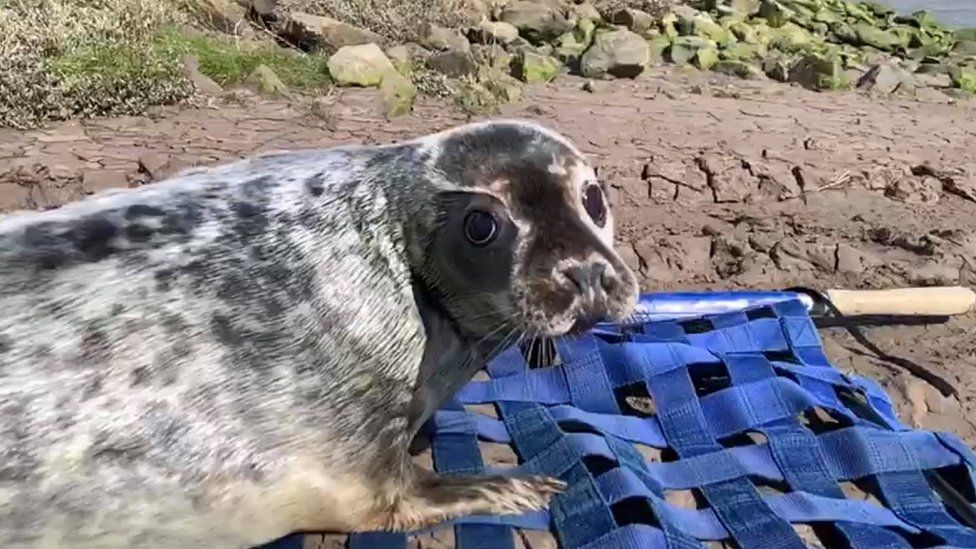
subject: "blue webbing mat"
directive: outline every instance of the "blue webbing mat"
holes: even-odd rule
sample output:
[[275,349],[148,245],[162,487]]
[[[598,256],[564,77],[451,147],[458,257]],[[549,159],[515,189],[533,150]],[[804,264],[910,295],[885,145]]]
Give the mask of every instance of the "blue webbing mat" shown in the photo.
[[[799,294],[742,293],[754,297],[733,303],[716,301],[699,309],[712,314],[677,314],[681,307],[655,309],[648,304],[674,304],[694,294],[644,295],[645,320],[637,325],[599,328],[586,337],[558,341],[559,364],[532,369],[517,348],[509,349],[489,364],[487,381],[472,381],[430,420],[434,466],[439,472],[485,472],[478,440],[510,444],[520,458],[516,471],[558,476],[569,483],[568,491],[555,497],[548,511],[510,517],[468,517],[452,522],[458,549],[515,549],[513,528],[550,530],[563,548],[700,548],[705,541],[725,540],[746,548],[805,548],[792,524],[813,524],[825,546],[854,548],[975,547],[976,455],[951,433],[914,430],[898,422],[892,402],[875,382],[836,370],[824,354],[819,335]],[[351,534],[348,546],[354,549],[406,549],[407,535],[390,533]],[[667,502],[665,491],[691,490],[706,503],[693,510]],[[874,502],[845,496],[841,482],[853,482],[876,498]],[[654,414],[641,414],[627,404],[627,397],[650,398]],[[464,404],[495,404],[498,419],[465,410]],[[635,443],[662,450],[662,461],[649,462],[640,455]],[[266,547],[300,547],[302,536],[294,535]]]

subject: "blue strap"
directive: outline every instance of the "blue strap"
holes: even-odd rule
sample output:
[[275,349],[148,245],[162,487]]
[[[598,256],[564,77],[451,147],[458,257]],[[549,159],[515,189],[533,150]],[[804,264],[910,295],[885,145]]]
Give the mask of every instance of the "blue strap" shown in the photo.
[[[639,359],[647,375],[647,387],[658,406],[660,420],[667,440],[681,458],[685,459],[707,453],[725,456],[725,452],[717,453],[722,449],[707,433],[707,426],[687,370],[678,367],[681,363],[679,355],[667,343],[667,354],[649,347]],[[774,514],[745,476],[737,462],[731,459],[721,459],[722,470],[740,469],[738,478],[700,487],[708,502],[739,545],[747,547],[757,546],[783,548],[804,547],[803,543],[788,523]]]
[[[562,365],[530,369],[516,346],[506,350],[488,365],[489,381],[468,383],[455,400],[434,413],[432,447],[438,472],[484,473],[477,440],[511,443],[521,459],[518,468],[489,468],[493,474],[532,473],[556,476],[570,483],[568,492],[555,496],[549,511],[498,517],[473,516],[452,521],[459,547],[513,547],[512,528],[552,530],[566,549],[616,547],[699,548],[702,541],[732,540],[744,547],[802,547],[790,523],[832,524],[838,543],[855,549],[910,548],[910,540],[925,539],[953,547],[976,547],[976,534],[948,513],[925,479],[923,472],[964,464],[972,477],[976,461],[971,450],[953,435],[911,430],[898,421],[893,403],[875,381],[841,373],[830,364],[804,304],[792,294],[767,298],[762,308],[733,310],[729,295],[707,317],[661,320],[634,326],[602,326],[587,336],[556,341]],[[645,385],[658,411],[653,418],[621,414],[618,390],[630,391],[636,383]],[[839,480],[874,481],[877,495],[888,508],[845,498]],[[826,410],[843,423],[838,429],[815,434],[798,417],[816,407]],[[687,510],[667,503],[665,490],[700,489],[710,507]],[[350,547],[402,547],[405,536],[377,533],[352,536]],[[647,463],[632,444],[671,449],[679,459]],[[728,384],[702,397],[695,392],[694,379],[728,377]],[[731,447],[728,438],[751,431],[763,433],[767,443]],[[752,483],[759,480],[787,484],[790,493],[762,496]],[[463,411],[462,404],[496,403],[500,419]],[[865,397],[865,407],[839,397],[843,393]]]
[[[439,473],[456,474],[476,474],[484,472],[484,464],[479,450],[476,427],[472,415],[454,415],[455,418],[465,417],[469,420],[450,433],[436,432],[431,440],[431,445],[435,468]],[[466,521],[455,521],[454,529],[456,546],[460,549],[514,549],[514,541],[512,527],[501,522],[493,524],[478,521],[478,517],[471,517]],[[453,409],[458,414],[463,414],[461,405],[455,398],[442,408]]]
[[383,549],[388,548],[392,549],[401,548],[405,549],[407,546],[407,537],[404,533],[384,532],[363,532],[350,534],[347,545],[348,549]]
[[947,513],[921,472],[916,471],[879,474],[875,479],[884,502],[891,508],[894,513],[907,522],[938,536],[946,543],[972,547],[976,547],[976,530],[964,527]]

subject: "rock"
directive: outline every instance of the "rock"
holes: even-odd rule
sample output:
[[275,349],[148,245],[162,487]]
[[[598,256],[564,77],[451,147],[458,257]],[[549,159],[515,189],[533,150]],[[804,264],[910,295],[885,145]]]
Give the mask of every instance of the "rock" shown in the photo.
[[719,60],[718,53],[715,48],[708,47],[702,48],[697,51],[694,60],[697,67],[703,70],[710,70]]
[[665,36],[658,36],[647,41],[649,56],[649,65],[658,65],[663,59],[665,54],[671,46],[671,40]]
[[284,96],[288,94],[288,88],[273,71],[270,67],[262,64],[255,68],[253,72],[245,79],[244,84],[251,87],[255,88],[260,94],[272,97]]
[[661,26],[663,35],[672,40],[673,40],[680,35],[676,27],[678,19],[673,13],[669,13],[660,20],[659,25]]
[[776,28],[781,26],[790,20],[794,16],[794,12],[776,0],[762,0],[759,11],[759,15],[772,27]]
[[194,56],[188,55],[183,57],[182,62],[183,76],[192,83],[195,89],[200,93],[204,95],[219,95],[223,93],[221,86],[207,76],[201,73],[199,69],[199,60]]
[[652,28],[656,26],[656,19],[651,15],[645,12],[627,7],[616,12],[611,18],[611,23],[619,25],[624,25],[629,30],[638,34],[644,35]]
[[770,47],[774,47],[788,53],[804,51],[814,42],[814,37],[809,31],[791,22],[787,22],[776,30],[770,43]]
[[694,35],[694,20],[701,12],[688,5],[680,4],[672,7],[671,11],[666,17],[662,19],[662,23],[668,22],[675,28],[677,33],[684,36]]
[[707,14],[700,14],[693,19],[694,33],[697,35],[710,40],[720,46],[724,46],[733,43],[736,39],[733,33],[712,20]]
[[509,44],[515,41],[519,36],[518,29],[514,26],[505,22],[498,22],[484,21],[471,29],[468,35],[472,41],[482,44],[491,44],[495,43],[504,44]]
[[739,18],[744,18],[758,13],[760,8],[761,3],[760,0],[731,0],[729,7],[735,16]]
[[460,8],[460,18],[464,25],[469,26],[479,25],[482,22],[491,20],[491,15],[492,11],[490,6],[493,2],[478,0],[462,0]]
[[947,73],[936,73],[930,74],[915,72],[915,80],[919,86],[930,88],[952,88],[952,77]]
[[689,63],[696,56],[698,49],[709,48],[714,48],[715,44],[703,38],[695,36],[682,36],[674,39],[670,49],[670,57],[672,62],[679,65],[683,65]]
[[954,67],[949,71],[954,84],[963,91],[972,93],[976,93],[976,68]]
[[444,28],[426,22],[421,32],[424,37],[420,44],[428,49],[436,51],[455,51],[466,52],[470,51],[470,44],[467,39],[460,31]]
[[755,44],[738,43],[730,46],[719,51],[720,57],[727,60],[750,61],[763,57],[765,53],[765,49],[760,46]]
[[915,81],[911,74],[900,67],[893,63],[885,63],[872,66],[856,84],[857,89],[874,91],[885,94],[889,94],[904,86],[907,89],[913,89],[915,85]]
[[916,74],[941,74],[950,75],[953,67],[950,65],[936,62],[932,63],[926,63],[924,62],[918,66],[916,70]]
[[473,54],[478,64],[483,64],[487,65],[492,69],[499,70],[510,74],[510,69],[514,56],[496,43],[491,45],[477,45],[473,46]]
[[389,118],[409,113],[412,109],[413,103],[417,95],[417,89],[411,81],[397,71],[387,71],[384,75],[380,87],[380,93]]
[[957,54],[969,56],[976,56],[976,40],[963,40],[958,42],[957,42],[952,51]]
[[893,19],[896,23],[914,26],[919,29],[934,29],[938,27],[938,23],[937,22],[930,12],[923,10],[905,15],[898,15]]
[[355,46],[373,43],[382,46],[384,42],[381,36],[368,30],[359,28],[329,17],[313,15],[301,12],[294,12],[288,15],[281,31],[283,37],[304,50],[324,50],[330,53],[336,52],[344,46]]
[[583,55],[580,62],[580,70],[583,76],[592,78],[607,75],[623,78],[633,78],[640,74],[649,63],[650,54],[648,45],[642,37],[628,30],[622,29],[598,34],[594,39],[594,43]]
[[802,57],[790,67],[788,80],[811,90],[834,90],[844,88],[848,86],[840,61],[837,57],[809,54]]
[[557,39],[554,53],[556,57],[566,62],[579,59],[592,43],[595,32],[595,23],[588,19],[584,19],[579,22],[576,29],[570,32],[565,33]]
[[600,87],[597,81],[590,79],[588,79],[583,83],[582,88],[583,90],[589,93],[596,93],[600,91]]
[[754,26],[743,22],[735,22],[730,25],[729,29],[739,42],[750,44],[759,44],[760,42],[759,35]]
[[461,91],[455,94],[455,100],[463,110],[469,113],[479,115],[489,114],[497,112],[498,108],[498,100],[484,85],[472,80],[463,80]]
[[828,25],[833,25],[844,21],[843,15],[828,7],[821,8],[814,14],[813,19],[816,22]]
[[516,62],[516,72],[518,76],[522,81],[527,83],[544,82],[549,82],[557,76],[562,65],[557,59],[530,51],[522,51]]
[[772,79],[781,82],[785,82],[789,81],[791,68],[795,62],[788,56],[778,51],[774,51],[769,53],[763,61],[763,70],[766,75]]
[[541,43],[554,39],[560,35],[571,30],[574,26],[557,7],[545,3],[521,0],[517,0],[506,5],[500,15],[499,20],[512,25],[518,29],[521,35],[536,43]]
[[547,43],[530,48],[528,48],[532,51],[541,55],[552,55],[555,49],[551,43]]
[[249,3],[252,10],[260,17],[270,17],[274,15],[277,9],[277,0],[250,0]]
[[477,69],[477,64],[471,52],[453,51],[434,52],[427,60],[427,66],[433,70],[452,78],[459,78],[466,75],[473,74]]
[[723,60],[717,62],[712,68],[713,71],[734,76],[745,79],[755,79],[763,77],[763,71],[755,64],[737,60]]
[[379,46],[371,43],[362,45],[344,46],[329,58],[327,63],[331,76],[339,86],[354,86],[367,87],[379,85],[387,72],[396,70]]
[[587,19],[595,23],[603,23],[603,17],[597,8],[591,4],[585,2],[581,4],[573,5],[570,9],[569,15],[578,21]]
[[519,80],[500,70],[495,70],[490,72],[483,85],[497,98],[506,103],[513,103],[520,100],[523,92],[523,85]]
[[873,47],[882,50],[889,51],[894,49],[899,46],[907,46],[903,39],[893,33],[879,28],[867,23],[859,23],[854,26],[854,30],[859,44]]
[[217,30],[224,33],[234,35],[240,35],[243,30],[250,30],[249,24],[247,20],[247,13],[244,7],[230,0],[198,0],[196,5],[201,12],[201,15]]
[[386,55],[398,73],[408,77],[413,73],[413,57],[408,47],[404,45],[399,45],[391,48],[386,51]]

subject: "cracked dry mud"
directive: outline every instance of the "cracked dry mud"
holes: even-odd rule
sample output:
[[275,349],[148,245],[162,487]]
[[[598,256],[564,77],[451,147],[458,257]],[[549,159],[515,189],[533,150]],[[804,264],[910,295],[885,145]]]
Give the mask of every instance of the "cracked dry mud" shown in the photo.
[[[618,247],[630,265],[639,271],[644,290],[747,288],[771,289],[802,285],[818,288],[877,288],[916,285],[973,285],[976,280],[976,105],[939,99],[872,98],[855,94],[818,94],[776,84],[710,81],[661,68],[633,81],[608,82],[597,95],[581,91],[582,81],[568,77],[532,90],[523,104],[506,108],[502,115],[533,118],[568,134],[594,161],[601,177],[611,183],[618,222]],[[238,97],[237,101],[202,110],[161,110],[154,118],[128,118],[65,124],[35,132],[0,132],[0,212],[20,208],[50,208],[107,187],[148,184],[187,166],[213,163],[272,149],[386,142],[448,127],[466,121],[462,113],[436,100],[422,100],[413,115],[386,122],[374,90],[347,90],[311,110],[291,104]],[[878,359],[842,331],[823,331],[827,353],[838,367],[879,380],[898,405],[903,420],[918,427],[952,431],[976,446],[976,317],[968,315],[939,326],[869,329],[868,336],[883,351],[921,363],[951,383],[960,396],[947,398],[924,381]],[[484,453],[494,463],[516,463],[509,449],[485,444]],[[556,546],[547,534],[524,532],[519,543],[536,548]],[[421,547],[451,547],[450,529],[414,542]],[[311,545],[335,546],[341,540],[331,536],[310,540]]]

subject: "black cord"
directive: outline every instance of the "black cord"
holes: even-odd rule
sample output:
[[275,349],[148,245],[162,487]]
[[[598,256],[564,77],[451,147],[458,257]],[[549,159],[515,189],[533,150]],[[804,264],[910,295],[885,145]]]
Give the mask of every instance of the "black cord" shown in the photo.
[[[859,328],[857,324],[888,325],[900,324],[899,319],[908,320],[908,317],[895,315],[873,315],[859,322],[856,318],[849,317],[843,314],[827,296],[818,291],[803,287],[787,288],[785,291],[805,294],[813,299],[814,307],[811,311],[811,315],[819,313],[824,314],[823,323],[827,327],[843,327],[860,344],[882,361],[902,368],[919,378],[929,383],[947,397],[958,397],[958,392],[954,386],[942,377],[928,369],[908,359],[889,354],[879,348],[867,338]],[[913,324],[930,323],[934,321],[945,322],[949,317],[937,316],[939,317],[919,317],[904,323]],[[923,322],[926,318],[930,322]]]

